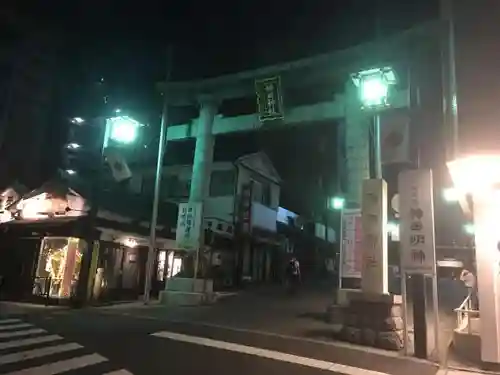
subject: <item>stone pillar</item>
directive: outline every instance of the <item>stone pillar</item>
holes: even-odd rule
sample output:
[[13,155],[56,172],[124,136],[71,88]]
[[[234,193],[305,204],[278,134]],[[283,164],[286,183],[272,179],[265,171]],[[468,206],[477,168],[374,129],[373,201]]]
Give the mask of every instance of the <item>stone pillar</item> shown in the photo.
[[361,105],[358,98],[356,88],[353,83],[349,81],[346,85],[344,100],[345,100],[345,137],[347,188],[346,195],[347,204],[351,207],[360,207],[362,198],[362,189],[363,181],[370,177],[370,165],[369,161],[370,151],[369,132],[371,117],[366,115],[361,109]]
[[393,296],[387,293],[387,239],[385,235],[385,231],[387,216],[387,188],[384,181],[376,179],[370,181],[370,126],[372,122],[372,116],[362,111],[356,88],[350,80],[346,85],[344,98],[345,102],[345,136],[347,184],[346,189],[346,200],[349,207],[362,208],[363,253],[362,290],[356,290],[348,291],[346,295],[346,306],[342,307],[342,324],[341,335],[348,341],[387,349],[400,350],[403,346],[403,335],[402,302],[400,296]]
[[207,197],[210,184],[211,168],[213,160],[213,150],[215,138],[212,131],[214,119],[217,111],[217,104],[212,100],[204,98],[200,100],[200,112],[197,121],[196,143],[194,157],[191,183],[189,199],[190,202],[202,202]]
[[[197,120],[196,135],[196,140],[189,199],[189,203],[201,203],[201,224],[199,227],[198,239],[199,237],[198,248],[183,259],[185,270],[192,270],[193,278],[196,278],[196,274],[198,270],[202,269],[201,261],[202,257],[200,257],[198,251],[204,246],[204,226],[203,213],[204,209],[203,205],[204,201],[208,195],[210,183],[215,137],[212,130],[215,116],[217,112],[217,104],[210,98],[200,98],[199,102],[200,106],[199,116]],[[195,289],[193,283],[193,290]]]

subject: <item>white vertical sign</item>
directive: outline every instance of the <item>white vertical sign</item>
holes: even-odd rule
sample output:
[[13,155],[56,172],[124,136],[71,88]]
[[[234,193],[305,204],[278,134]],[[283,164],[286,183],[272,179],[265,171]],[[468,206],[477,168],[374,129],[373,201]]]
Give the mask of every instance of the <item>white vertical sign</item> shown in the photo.
[[411,170],[400,173],[399,178],[400,204],[400,238],[401,260],[402,271],[406,273],[414,273],[431,275],[435,275],[435,238],[434,217],[433,194],[432,171],[424,169]]
[[388,257],[387,244],[388,240],[387,231],[387,183],[382,179],[368,179],[363,182],[362,209],[362,221],[363,241],[362,276],[361,283],[362,291],[367,293],[388,294]]
[[178,248],[190,251],[197,251],[199,244],[199,240],[201,232],[202,210],[202,203],[180,203],[177,223],[176,236],[176,243]]
[[341,278],[361,278],[362,260],[362,238],[361,215],[361,210],[357,209],[345,209],[342,213],[342,238],[341,261]]

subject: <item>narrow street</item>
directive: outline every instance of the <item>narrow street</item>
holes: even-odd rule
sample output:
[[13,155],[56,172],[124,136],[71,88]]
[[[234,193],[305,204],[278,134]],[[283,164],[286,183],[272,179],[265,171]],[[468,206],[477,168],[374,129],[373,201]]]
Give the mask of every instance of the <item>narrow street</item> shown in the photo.
[[213,306],[194,308],[165,308],[161,306],[145,306],[139,303],[74,310],[55,308],[11,306],[0,310],[0,374],[39,375],[64,373],[77,374],[123,374],[148,375],[161,373],[182,374],[214,373],[227,374],[311,374],[330,373],[352,375],[381,375],[385,374],[434,375],[438,368],[429,363],[405,359],[395,354],[333,341],[324,325],[312,312],[324,304],[322,292],[298,299],[278,298],[275,292],[267,290],[234,297]]

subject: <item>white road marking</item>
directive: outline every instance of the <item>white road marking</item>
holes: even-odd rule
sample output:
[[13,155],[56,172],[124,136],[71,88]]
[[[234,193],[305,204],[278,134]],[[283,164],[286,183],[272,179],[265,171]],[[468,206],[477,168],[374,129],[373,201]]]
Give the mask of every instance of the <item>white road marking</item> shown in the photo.
[[0,339],[5,338],[17,337],[30,335],[33,334],[45,333],[46,331],[43,329],[38,328],[35,328],[31,329],[19,331],[7,332],[0,332]]
[[290,354],[276,351],[238,344],[201,337],[182,334],[166,331],[161,331],[151,335],[162,338],[215,348],[235,352],[247,354],[269,359],[296,364],[342,374],[347,375],[388,375],[388,374],[376,371],[325,361]]
[[8,324],[15,323],[19,323],[22,321],[19,319],[0,319],[0,324]]
[[27,368],[23,370],[12,372],[3,375],[54,375],[73,370],[93,365],[107,361],[107,359],[97,354],[91,354],[66,360],[55,362],[35,367]]
[[104,374],[105,375],[134,375],[128,371],[124,369],[122,369],[120,370],[114,371]]
[[3,331],[16,329],[32,327],[32,325],[28,323],[17,323],[19,324],[1,325],[0,326],[0,331]]
[[0,350],[20,347],[38,344],[51,342],[64,339],[62,336],[56,335],[48,335],[46,336],[37,337],[31,338],[18,340],[6,342],[0,342]]
[[67,343],[69,344],[64,344],[36,349],[0,356],[0,365],[24,361],[25,360],[43,357],[53,354],[66,352],[76,350],[84,347],[76,343]]

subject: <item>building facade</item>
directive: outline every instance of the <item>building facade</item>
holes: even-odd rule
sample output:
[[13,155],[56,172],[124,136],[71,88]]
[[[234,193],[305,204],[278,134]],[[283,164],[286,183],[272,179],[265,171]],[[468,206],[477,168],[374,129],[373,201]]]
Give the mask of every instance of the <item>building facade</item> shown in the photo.
[[[283,244],[282,238],[277,232],[277,217],[279,206],[281,178],[265,153],[259,152],[243,156],[233,161],[214,162],[211,169],[207,195],[203,207],[203,226],[205,234],[205,247],[202,258],[202,265],[205,277],[210,277],[225,286],[233,285],[241,280],[256,281],[267,281],[273,278],[273,257],[277,257]],[[174,165],[163,168],[161,196],[164,201],[180,203],[188,202],[191,182],[192,165]],[[130,185],[131,191],[137,194],[147,194],[152,191],[154,184],[154,170],[135,170]],[[241,204],[244,194],[248,200],[245,226],[242,222]],[[246,191],[251,185],[251,194],[246,196]]]

